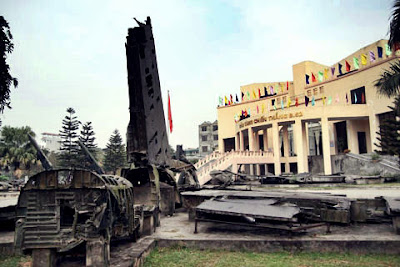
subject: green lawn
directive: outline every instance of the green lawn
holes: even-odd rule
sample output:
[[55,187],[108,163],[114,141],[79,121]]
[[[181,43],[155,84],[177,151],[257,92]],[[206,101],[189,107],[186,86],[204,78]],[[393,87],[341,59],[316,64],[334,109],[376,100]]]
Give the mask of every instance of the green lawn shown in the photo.
[[0,255],[0,266],[3,267],[18,267],[22,265],[22,264],[26,262],[31,261],[31,258],[28,256],[10,256]]
[[360,255],[350,254],[328,253],[297,253],[293,254],[288,252],[270,253],[237,252],[201,250],[182,248],[156,248],[145,260],[144,266],[211,266],[224,266],[228,267],[235,266],[310,266],[393,266],[400,266],[400,255],[393,256],[389,255]]

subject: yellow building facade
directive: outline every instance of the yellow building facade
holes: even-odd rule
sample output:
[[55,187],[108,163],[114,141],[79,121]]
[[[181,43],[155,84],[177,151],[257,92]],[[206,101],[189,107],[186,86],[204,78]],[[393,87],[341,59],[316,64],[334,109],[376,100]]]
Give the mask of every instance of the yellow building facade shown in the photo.
[[[399,59],[399,55],[387,49],[387,40],[380,40],[355,52],[331,66],[327,66],[310,61],[306,61],[293,65],[293,81],[288,81],[257,83],[241,86],[239,91],[243,101],[229,105],[218,107],[219,148],[220,152],[234,151],[267,151],[264,163],[273,168],[267,169],[277,174],[294,170],[299,173],[308,172],[308,157],[310,153],[311,140],[315,140],[313,146],[323,157],[324,172],[328,175],[332,173],[331,155],[339,154],[346,150],[356,154],[369,153],[380,149],[376,146],[380,122],[385,114],[391,110],[387,107],[393,105],[393,100],[378,94],[374,83],[390,65]],[[314,133],[310,132],[316,124],[319,130]],[[233,166],[233,170],[237,171],[237,166]],[[342,67],[339,73],[339,63]],[[305,82],[308,76],[309,83]],[[378,50],[382,53],[380,58]],[[345,69],[350,66],[350,70]]]

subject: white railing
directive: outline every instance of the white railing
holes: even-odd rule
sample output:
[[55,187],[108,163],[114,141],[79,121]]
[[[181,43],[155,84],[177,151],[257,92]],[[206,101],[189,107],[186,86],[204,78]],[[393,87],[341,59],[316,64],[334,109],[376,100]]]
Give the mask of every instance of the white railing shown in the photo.
[[269,157],[273,157],[273,153],[268,151],[235,151],[231,150],[233,151],[221,153],[217,152],[214,152],[196,163],[195,166],[197,170],[197,175],[199,180],[203,180],[205,176],[209,175],[212,170],[222,170],[227,168],[233,163],[234,159],[257,158],[257,159]]

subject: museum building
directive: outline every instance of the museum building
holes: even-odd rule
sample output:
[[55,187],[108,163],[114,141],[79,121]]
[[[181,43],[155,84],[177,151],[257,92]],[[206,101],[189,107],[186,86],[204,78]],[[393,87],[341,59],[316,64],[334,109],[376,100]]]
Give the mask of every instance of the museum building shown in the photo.
[[[357,154],[370,153],[377,149],[379,126],[383,119],[389,115],[390,110],[388,106],[393,106],[393,100],[378,94],[374,84],[383,72],[399,59],[400,52],[392,53],[386,40],[380,40],[355,52],[331,66],[324,65],[310,61],[304,61],[293,65],[293,81],[257,83],[241,86],[239,96],[225,98],[225,104],[220,100],[220,105],[217,109],[218,115],[218,145],[220,153],[231,151],[263,151],[262,161],[253,162],[248,160],[242,163],[250,166],[250,174],[261,174],[267,171],[276,174],[288,172],[301,173],[309,171],[308,156],[319,155],[323,156],[323,169],[325,174],[332,174],[332,161],[331,156],[346,152]],[[241,162],[237,160],[233,167],[233,171],[237,171]]]

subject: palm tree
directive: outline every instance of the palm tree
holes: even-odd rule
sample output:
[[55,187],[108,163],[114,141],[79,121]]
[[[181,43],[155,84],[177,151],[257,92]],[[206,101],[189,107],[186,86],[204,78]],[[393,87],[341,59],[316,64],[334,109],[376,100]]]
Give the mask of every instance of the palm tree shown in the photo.
[[[389,97],[393,97],[394,96],[399,95],[400,90],[400,61],[398,61],[391,65],[389,70],[385,70],[381,75],[381,76],[375,83],[375,87],[377,87],[379,94]],[[400,43],[400,0],[395,0],[393,6],[392,14],[391,15],[390,20],[389,43],[388,41],[389,46],[393,49],[395,45]]]
[[35,134],[29,126],[21,127],[16,127],[4,126],[1,131],[0,150],[0,157],[1,155],[0,164],[1,166],[16,171],[22,169],[29,170],[31,166],[37,163],[36,152],[35,148],[31,145],[28,136],[28,134],[35,136]]

